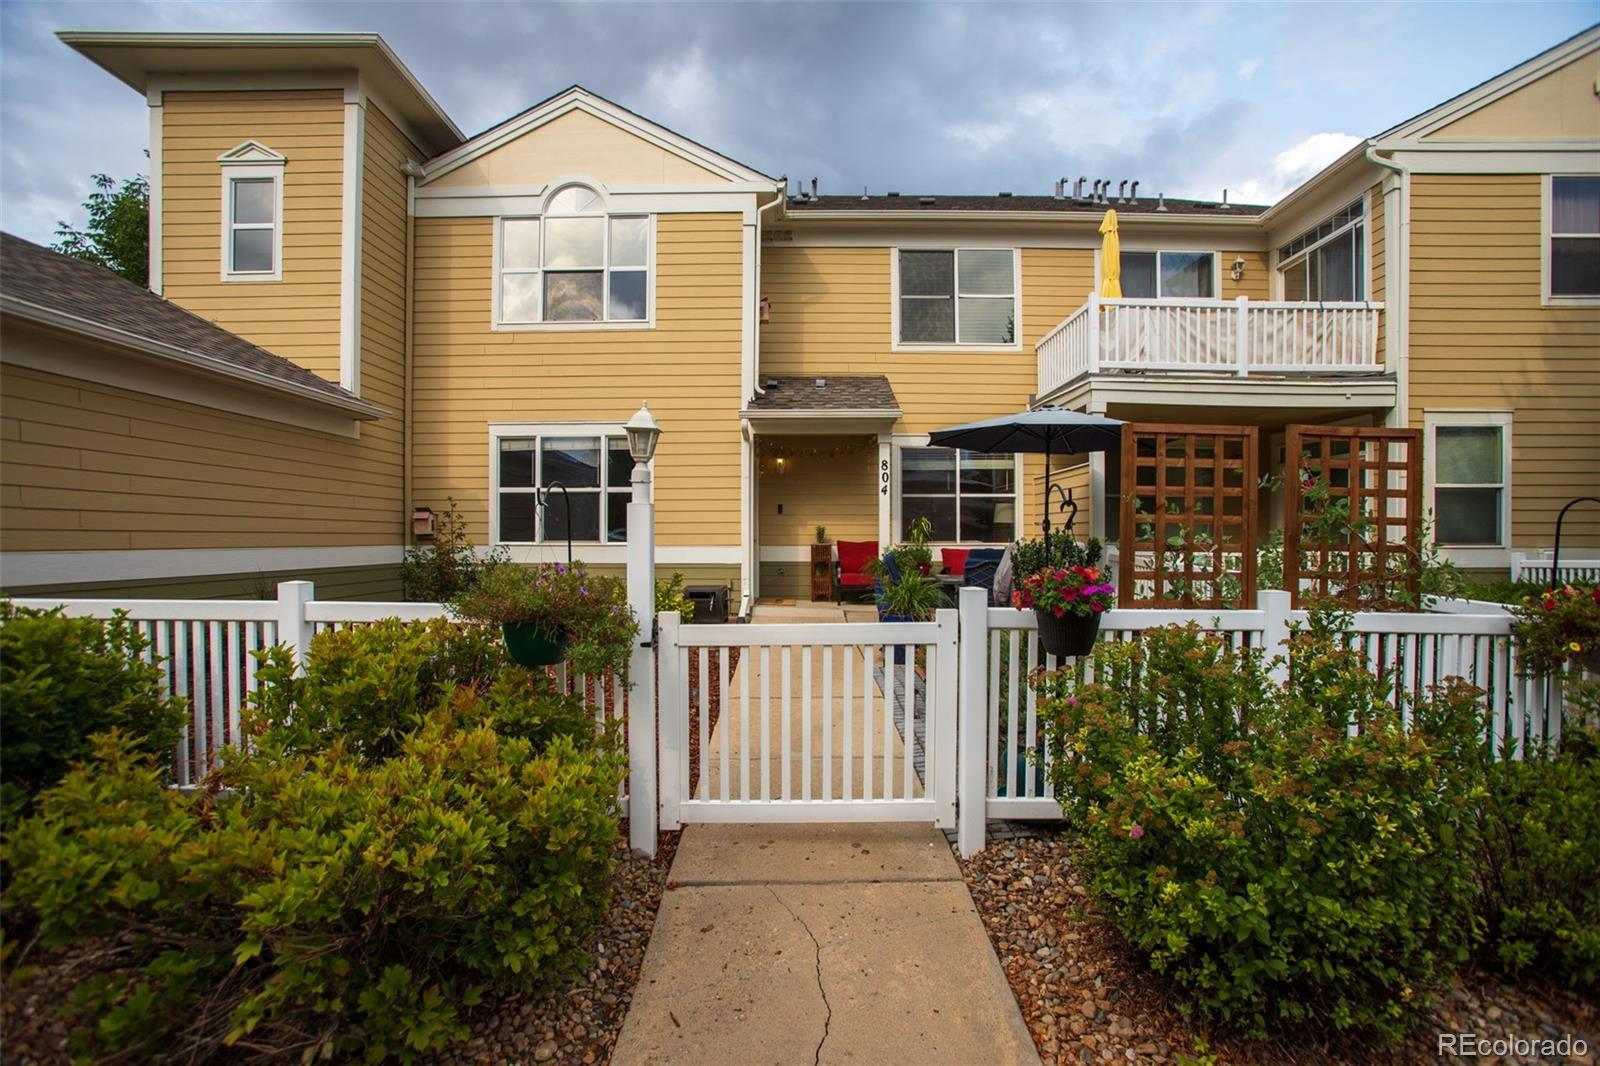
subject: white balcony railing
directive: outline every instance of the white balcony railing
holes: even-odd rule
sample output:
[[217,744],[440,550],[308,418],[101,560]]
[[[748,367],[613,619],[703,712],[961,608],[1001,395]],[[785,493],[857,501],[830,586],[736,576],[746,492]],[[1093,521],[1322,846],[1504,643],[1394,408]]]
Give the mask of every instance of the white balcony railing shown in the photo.
[[1320,303],[1206,299],[1106,299],[1092,294],[1087,302],[1037,343],[1039,397],[1083,377],[1108,372],[1214,373],[1242,377],[1255,373],[1281,374],[1376,373],[1384,370],[1377,353],[1382,303]]

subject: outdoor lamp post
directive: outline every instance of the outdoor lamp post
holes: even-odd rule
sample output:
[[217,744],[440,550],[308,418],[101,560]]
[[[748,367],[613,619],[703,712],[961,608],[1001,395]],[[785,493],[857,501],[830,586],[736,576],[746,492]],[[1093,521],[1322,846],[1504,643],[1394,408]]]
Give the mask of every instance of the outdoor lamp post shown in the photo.
[[639,627],[639,637],[630,657],[631,690],[628,721],[630,846],[652,856],[656,852],[658,816],[656,770],[656,711],[654,655],[655,601],[654,515],[650,492],[650,465],[662,432],[645,403],[624,426],[634,467],[631,474],[632,498],[627,509],[627,586],[629,607]]

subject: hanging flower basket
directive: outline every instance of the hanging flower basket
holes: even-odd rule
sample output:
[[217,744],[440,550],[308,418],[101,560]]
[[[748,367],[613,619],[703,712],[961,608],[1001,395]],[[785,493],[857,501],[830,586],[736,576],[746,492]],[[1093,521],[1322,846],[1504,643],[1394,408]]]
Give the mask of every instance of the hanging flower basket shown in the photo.
[[1037,619],[1040,644],[1047,653],[1058,657],[1077,657],[1091,654],[1100,628],[1101,615],[1097,613],[1086,616],[1068,614],[1058,618],[1053,612],[1035,608],[1035,614]]
[[568,642],[567,630],[563,627],[530,622],[503,623],[502,630],[508,652],[513,660],[526,667],[541,667],[559,664],[565,659]]

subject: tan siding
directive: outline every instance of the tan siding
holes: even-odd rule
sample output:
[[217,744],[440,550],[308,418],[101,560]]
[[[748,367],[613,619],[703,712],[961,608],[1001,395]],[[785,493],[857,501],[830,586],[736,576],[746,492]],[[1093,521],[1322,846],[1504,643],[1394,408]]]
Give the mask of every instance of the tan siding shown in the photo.
[[1489,104],[1475,110],[1426,137],[1429,142],[1502,140],[1519,141],[1572,140],[1593,140],[1600,129],[1600,101],[1595,92],[1596,80],[1600,73],[1600,56],[1591,51],[1552,72]]
[[[1411,200],[1411,421],[1421,427],[1427,408],[1513,408],[1513,544],[1518,547],[1549,547],[1558,508],[1573,496],[1600,492],[1600,424],[1593,416],[1600,407],[1600,307],[1544,307],[1540,305],[1541,179],[1536,175],[1416,175]],[[1569,514],[1564,543],[1600,545],[1600,514],[1579,508]]]
[[[1386,207],[1380,183],[1371,187],[1369,199],[1371,210],[1367,237],[1371,255],[1369,265],[1369,300],[1379,302],[1386,300],[1386,248],[1385,243]],[[1384,362],[1386,351],[1385,331],[1380,324],[1377,340],[1377,356],[1380,363]]]
[[647,399],[664,431],[655,466],[658,538],[665,545],[739,544],[740,452],[740,347],[742,312],[742,221],[738,214],[662,215],[657,222],[655,329],[495,332],[490,327],[492,287],[492,219],[418,219],[415,226],[414,451],[415,503],[441,508],[452,494],[481,544],[487,537],[489,422],[624,421]]
[[[339,319],[343,144],[343,102],[338,90],[167,92],[163,95],[162,176],[163,292],[169,299],[332,380],[339,380]],[[255,140],[286,157],[283,232],[283,280],[276,282],[221,282],[222,170],[216,157],[247,140]]]
[[769,443],[789,453],[782,474],[765,447],[760,457],[758,498],[760,511],[758,543],[763,546],[804,546],[815,542],[815,525],[825,524],[829,540],[876,540],[878,533],[878,495],[876,489],[877,444],[873,437],[793,436],[771,439]]
[[193,577],[17,587],[6,589],[6,594],[20,597],[57,595],[100,598],[221,599],[270,600],[276,598],[276,584],[281,581],[306,580],[313,582],[317,600],[374,601],[393,601],[401,599],[401,584],[397,565],[382,566],[247,572]]
[[[1270,299],[1270,274],[1267,254],[1263,251],[1223,251],[1218,253],[1220,264],[1222,298],[1231,300],[1243,295],[1253,301]],[[1233,262],[1241,257],[1245,262],[1242,280],[1234,281],[1231,275]]]
[[3,369],[5,462],[0,469],[0,543],[5,551],[369,545],[397,543],[398,469],[357,441],[12,366]]

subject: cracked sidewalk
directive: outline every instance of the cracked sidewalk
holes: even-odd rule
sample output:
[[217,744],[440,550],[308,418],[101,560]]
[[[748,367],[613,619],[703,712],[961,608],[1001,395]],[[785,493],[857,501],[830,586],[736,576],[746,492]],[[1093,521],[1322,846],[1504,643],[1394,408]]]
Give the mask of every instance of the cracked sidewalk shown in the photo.
[[1037,1054],[942,833],[921,825],[861,824],[857,825],[694,825],[684,832],[639,982],[612,1060],[615,1066],[647,1064],[782,1064],[1022,1064],[1037,1066]]

